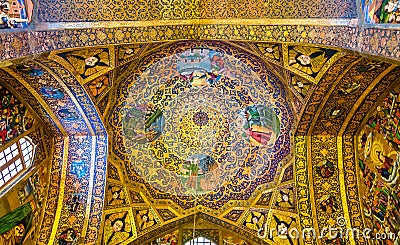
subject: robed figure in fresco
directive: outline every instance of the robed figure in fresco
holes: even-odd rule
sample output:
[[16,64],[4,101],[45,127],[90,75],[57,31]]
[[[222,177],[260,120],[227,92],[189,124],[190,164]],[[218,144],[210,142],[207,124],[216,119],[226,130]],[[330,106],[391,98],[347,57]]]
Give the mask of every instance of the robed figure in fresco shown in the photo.
[[32,220],[32,209],[29,202],[24,205],[17,208],[11,212],[4,216],[0,218],[0,245],[15,245],[22,244],[27,232],[31,226]]
[[242,113],[244,118],[243,123],[243,128],[245,131],[243,135],[250,143],[253,146],[272,146],[275,142],[280,132],[280,122],[276,112],[272,109],[263,105],[250,105]]

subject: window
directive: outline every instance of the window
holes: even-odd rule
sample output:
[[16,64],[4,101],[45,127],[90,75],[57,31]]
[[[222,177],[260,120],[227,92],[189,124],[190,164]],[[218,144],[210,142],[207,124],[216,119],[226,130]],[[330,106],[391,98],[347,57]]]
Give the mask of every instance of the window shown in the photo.
[[215,245],[217,244],[213,242],[206,238],[202,237],[197,237],[199,238],[196,238],[192,240],[187,242],[185,245]]
[[32,140],[26,136],[19,139],[18,142],[12,144],[12,145],[0,152],[0,188],[9,182],[15,177],[23,170],[28,168],[32,165],[35,147],[36,147],[32,142]]

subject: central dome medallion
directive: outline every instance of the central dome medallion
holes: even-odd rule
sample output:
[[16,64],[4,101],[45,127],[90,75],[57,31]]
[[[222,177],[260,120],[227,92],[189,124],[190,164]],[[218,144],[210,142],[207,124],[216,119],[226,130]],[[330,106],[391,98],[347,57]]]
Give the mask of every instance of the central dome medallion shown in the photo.
[[124,110],[123,128],[124,140],[131,166],[141,177],[158,190],[177,195],[203,194],[224,186],[246,168],[247,178],[255,179],[269,171],[274,175],[277,168],[271,166],[270,157],[276,142],[287,126],[285,121],[280,118],[282,108],[276,97],[270,91],[267,81],[262,81],[255,72],[244,63],[231,56],[206,48],[195,48],[165,58],[151,65],[129,88],[129,95]]

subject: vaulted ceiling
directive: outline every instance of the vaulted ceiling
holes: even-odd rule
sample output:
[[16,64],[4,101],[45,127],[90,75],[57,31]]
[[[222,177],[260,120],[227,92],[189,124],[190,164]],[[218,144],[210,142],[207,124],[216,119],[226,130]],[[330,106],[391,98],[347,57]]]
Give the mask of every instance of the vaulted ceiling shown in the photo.
[[[97,2],[55,1],[42,1],[36,10],[37,19],[28,30],[1,34],[1,84],[19,97],[53,137],[53,157],[49,166],[42,220],[36,229],[41,233],[36,238],[39,244],[50,244],[63,239],[68,229],[72,229],[80,244],[148,244],[158,237],[179,236],[179,241],[188,241],[194,234],[209,237],[216,241],[230,240],[236,244],[299,244],[297,239],[263,236],[283,223],[289,228],[323,230],[344,216],[347,228],[357,228],[389,226],[398,220],[378,220],[380,216],[372,213],[374,196],[367,194],[381,189],[367,184],[368,169],[381,178],[382,186],[394,192],[397,182],[390,178],[397,170],[389,169],[388,175],[379,172],[380,152],[392,160],[396,159],[397,142],[394,136],[385,136],[380,128],[366,119],[377,118],[375,108],[385,108],[384,102],[398,94],[398,32],[396,28],[373,28],[359,23],[355,1],[331,1],[317,3],[238,1],[179,1],[145,2],[101,1]],[[344,238],[345,244],[367,244],[365,239]],[[114,230],[117,219],[124,223],[122,231]],[[328,236],[317,243],[338,242]],[[300,244],[316,244],[314,240],[304,239]],[[375,148],[365,149],[373,141]],[[395,212],[383,210],[387,216]]]

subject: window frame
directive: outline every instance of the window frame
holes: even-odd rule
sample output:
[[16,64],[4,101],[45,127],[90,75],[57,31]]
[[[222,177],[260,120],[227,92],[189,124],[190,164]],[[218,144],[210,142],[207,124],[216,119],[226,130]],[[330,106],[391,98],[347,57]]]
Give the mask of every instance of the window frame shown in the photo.
[[[216,245],[218,244],[213,241],[213,240],[203,236],[198,236],[200,237],[197,237],[193,239],[186,242],[185,245]],[[202,241],[199,241],[199,239],[202,239]]]
[[[0,152],[0,161],[5,160],[6,162],[0,166],[0,179],[3,183],[0,182],[0,190],[7,186],[22,174],[28,171],[33,165],[35,154],[36,148],[37,146],[33,142],[30,137],[25,135],[26,136],[18,137],[15,142],[10,144]],[[26,141],[27,146],[23,150],[21,145],[25,144]],[[3,171],[8,168],[8,173],[3,175]],[[11,177],[6,181],[5,179],[8,174]],[[11,159],[7,160],[7,156],[11,155]],[[14,151],[18,151],[16,155],[13,154]],[[31,156],[25,161],[27,155]],[[24,156],[24,153],[27,148],[28,150]],[[12,174],[15,169],[17,171],[13,174]],[[21,140],[26,140],[23,142],[21,144]],[[15,144],[16,148],[12,149]],[[16,164],[19,159],[20,163]],[[19,166],[23,167],[18,170]],[[31,151],[28,147],[32,147]],[[14,167],[12,169],[9,167]]]

